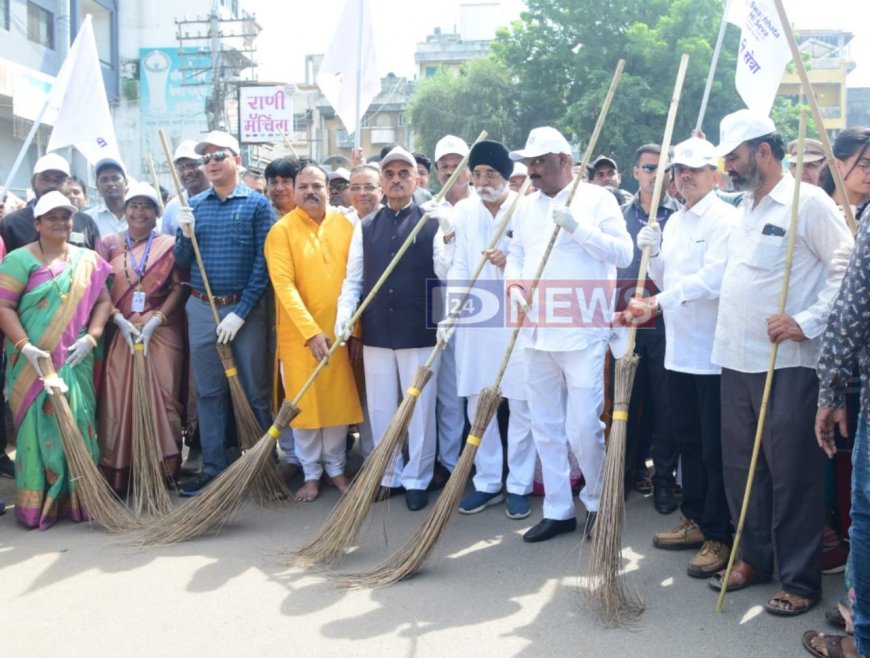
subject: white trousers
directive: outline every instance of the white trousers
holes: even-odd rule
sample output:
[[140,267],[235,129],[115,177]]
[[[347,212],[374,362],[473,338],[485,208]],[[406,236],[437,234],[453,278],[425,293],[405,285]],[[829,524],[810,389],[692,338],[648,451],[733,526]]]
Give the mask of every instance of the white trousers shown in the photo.
[[364,412],[363,420],[358,424],[359,436],[359,449],[363,460],[366,460],[374,448],[374,441],[367,403],[367,392],[364,383],[358,387],[358,391],[360,398],[360,404]]
[[439,370],[437,380],[437,402],[436,409],[438,453],[438,461],[450,471],[454,469],[459,456],[463,437],[464,423],[464,404],[457,392],[457,376],[455,358],[455,337],[445,347],[441,352]]
[[[508,428],[508,475],[506,481],[506,488],[509,494],[527,495],[532,491],[536,452],[531,432],[531,420],[527,402],[518,400],[509,400],[510,414]],[[495,415],[487,427],[475,457],[475,466],[476,472],[473,480],[474,490],[487,493],[496,493],[502,489],[503,459],[503,448]],[[479,395],[468,396],[468,419],[472,424],[479,402]]]
[[600,419],[604,404],[604,359],[607,341],[597,341],[582,350],[550,352],[527,348],[526,353],[526,376],[528,385],[532,432],[541,462],[545,497],[543,512],[545,519],[564,520],[576,516],[569,477],[568,447],[570,443],[587,483],[579,496],[587,511],[598,511],[605,453],[604,424]]
[[[402,349],[398,350],[364,346],[364,362],[368,409],[372,432],[376,445],[380,442],[406,391],[411,385],[418,367],[425,363],[432,351],[432,347]],[[436,385],[439,363],[435,360],[432,379],[423,389],[417,401],[408,428],[408,460],[405,464],[401,451],[397,452],[394,462],[387,470],[382,481],[383,486],[403,486],[407,489],[425,490],[432,479],[436,447],[436,426],[435,417]]]
[[346,438],[348,426],[346,424],[316,429],[294,429],[295,451],[303,470],[305,481],[320,479],[324,470],[330,478],[344,474],[346,462]]

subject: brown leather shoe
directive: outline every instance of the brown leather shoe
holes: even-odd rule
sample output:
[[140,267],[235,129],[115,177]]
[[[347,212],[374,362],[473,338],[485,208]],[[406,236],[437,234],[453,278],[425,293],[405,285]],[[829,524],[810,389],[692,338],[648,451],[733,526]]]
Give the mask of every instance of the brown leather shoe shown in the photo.
[[697,523],[691,519],[683,518],[678,526],[669,531],[661,531],[654,534],[653,545],[658,548],[668,550],[681,550],[701,547],[705,540],[703,533]]
[[731,547],[721,542],[713,540],[706,540],[700,550],[688,563],[687,572],[690,577],[703,578],[709,577],[726,567],[729,558]]
[[[761,574],[745,561],[741,560],[737,560],[733,565],[727,586],[727,591],[731,592],[740,590],[761,583],[767,583],[771,577]],[[720,591],[725,575],[725,568],[712,576],[708,581],[708,585],[715,591]]]

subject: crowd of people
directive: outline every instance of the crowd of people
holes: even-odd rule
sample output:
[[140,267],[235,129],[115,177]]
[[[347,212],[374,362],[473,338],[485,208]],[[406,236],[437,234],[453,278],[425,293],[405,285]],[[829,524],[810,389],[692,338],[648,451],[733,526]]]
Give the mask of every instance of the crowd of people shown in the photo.
[[[124,163],[112,158],[95,163],[96,185],[104,203],[85,214],[86,188],[57,153],[41,157],[32,171],[33,201],[0,220],[0,327],[5,337],[5,391],[16,435],[16,462],[3,453],[1,472],[16,479],[15,516],[23,525],[45,529],[61,518],[87,519],[61,448],[51,396],[66,395],[80,431],[111,487],[123,497],[130,487],[133,434],[133,354],[142,349],[163,469],[185,497],[204,492],[238,453],[232,398],[217,345],[230,345],[239,380],[263,431],[271,426],[275,400],[293,396],[325,358],[327,363],[300,401],[301,412],[279,439],[280,470],[301,502],[316,501],[325,478],[343,494],[351,484],[347,456],[352,438],[365,460],[387,430],[405,394],[417,397],[405,441],[382,478],[380,498],[403,495],[409,510],[421,510],[454,469],[483,390],[494,382],[516,324],[522,327],[501,381],[502,411],[480,437],[471,489],[457,511],[472,515],[500,505],[510,520],[530,517],[529,494],[543,489],[543,516],[522,536],[527,543],[544,541],[577,530],[576,494],[583,506],[582,534],[593,536],[599,506],[614,362],[624,354],[626,328],[638,326],[634,351],[641,357],[629,408],[625,473],[626,491],[648,492],[657,513],[681,512],[679,524],[652,537],[657,549],[693,551],[686,573],[732,591],[778,579],[781,587],[764,605],[773,615],[800,615],[821,600],[822,572],[842,567],[851,522],[850,597],[829,617],[855,633],[854,639],[807,635],[804,645],[822,655],[834,644],[847,655],[866,655],[870,648],[866,575],[870,390],[864,381],[857,406],[854,383],[868,376],[866,221],[853,241],[842,210],[861,216],[870,197],[870,128],[849,128],[835,138],[831,164],[816,140],[786,143],[770,119],[743,109],[722,119],[718,146],[697,134],[664,153],[655,143],[638,146],[633,172],[639,191],[625,193],[615,159],[604,154],[579,171],[568,140],[553,127],[534,128],[521,149],[489,140],[472,144],[446,134],[429,157],[394,144],[368,159],[356,151],[345,167],[328,170],[316,162],[282,157],[243,178],[239,142],[221,130],[178,144],[172,161],[185,190],[166,204],[154,186],[129,180]],[[762,445],[739,556],[727,582],[722,583],[747,480],[770,350],[779,344]],[[476,318],[456,293],[470,283],[501,300],[494,318]],[[784,313],[778,311],[795,197],[797,204],[791,276]],[[854,444],[853,501],[834,492],[848,490],[849,469],[836,459]],[[644,249],[650,256],[645,296],[635,294]],[[430,361],[432,384],[414,388],[415,373]],[[845,199],[835,190],[829,166],[836,166],[845,184]],[[667,189],[650,222],[656,182]],[[432,174],[446,191],[434,197],[427,188]],[[540,277],[538,271],[553,234],[556,240]],[[789,172],[801,160],[801,181]]]

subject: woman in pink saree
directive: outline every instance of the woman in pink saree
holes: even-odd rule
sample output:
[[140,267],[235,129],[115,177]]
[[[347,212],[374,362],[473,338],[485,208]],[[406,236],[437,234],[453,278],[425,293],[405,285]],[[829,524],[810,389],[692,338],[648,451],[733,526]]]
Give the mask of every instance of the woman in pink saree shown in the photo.
[[101,453],[100,466],[111,487],[122,496],[128,492],[132,454],[133,396],[133,350],[136,343],[144,344],[145,363],[156,435],[163,458],[163,468],[167,478],[175,478],[180,464],[182,367],[185,335],[183,306],[187,293],[183,275],[175,265],[173,253],[174,237],[153,232],[159,212],[158,193],[147,183],[132,184],[125,198],[127,231],[103,236],[96,249],[112,266],[111,296],[114,307],[104,366],[104,380],[100,393],[98,424]]

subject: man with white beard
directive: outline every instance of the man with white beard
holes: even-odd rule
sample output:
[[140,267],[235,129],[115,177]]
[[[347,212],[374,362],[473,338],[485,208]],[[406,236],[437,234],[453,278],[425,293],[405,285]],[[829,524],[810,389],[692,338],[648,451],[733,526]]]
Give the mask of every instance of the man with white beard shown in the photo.
[[[513,171],[513,163],[505,146],[495,141],[481,141],[471,148],[469,158],[472,180],[477,195],[460,201],[454,209],[455,229],[455,251],[448,278],[452,290],[464,290],[483,253],[488,260],[477,281],[485,288],[488,282],[497,283],[500,295],[509,240],[506,230],[496,248],[488,249],[494,235],[516,197],[516,192],[509,190],[508,179]],[[507,502],[506,515],[512,519],[526,518],[531,512],[525,496],[531,492],[535,463],[535,452],[523,379],[524,365],[523,360],[524,340],[516,345],[501,384],[502,395],[509,400]],[[454,340],[455,346],[458,396],[468,398],[467,412],[470,423],[474,418],[482,389],[493,383],[512,332],[503,326],[493,327],[468,326],[461,324],[461,315]],[[506,499],[502,490],[503,450],[497,422],[494,417],[483,434],[475,459],[474,491],[460,502],[458,512],[473,515]]]

